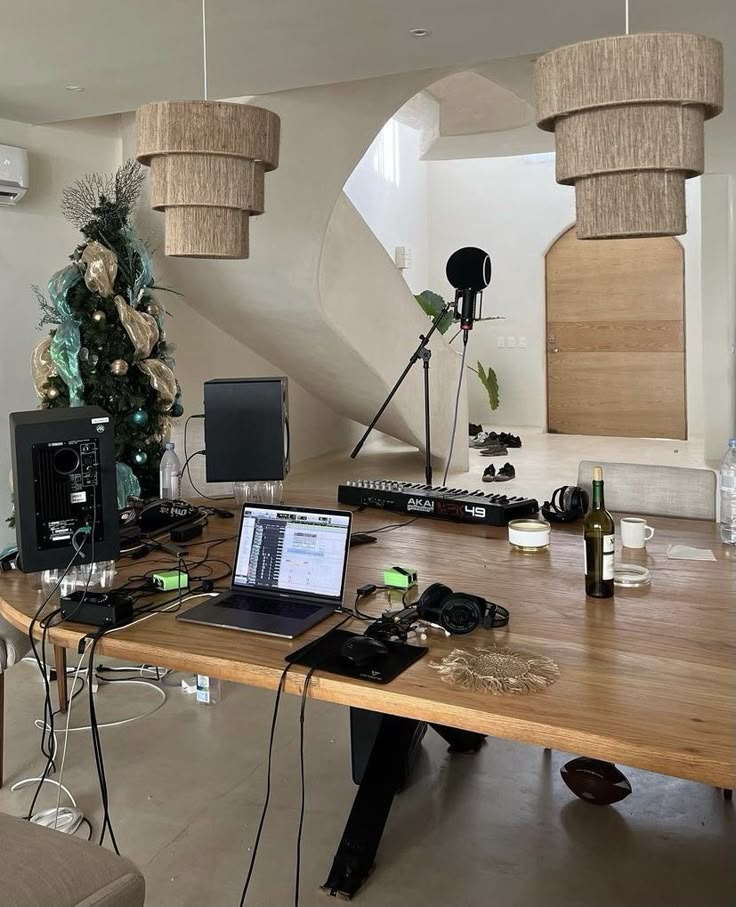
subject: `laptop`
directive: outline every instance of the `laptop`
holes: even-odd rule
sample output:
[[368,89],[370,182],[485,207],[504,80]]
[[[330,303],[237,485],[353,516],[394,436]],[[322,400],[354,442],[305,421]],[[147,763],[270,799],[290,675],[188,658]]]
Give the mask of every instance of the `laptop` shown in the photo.
[[292,639],[333,614],[343,603],[352,515],[348,512],[269,504],[245,504],[242,513],[230,590],[177,616],[178,620]]

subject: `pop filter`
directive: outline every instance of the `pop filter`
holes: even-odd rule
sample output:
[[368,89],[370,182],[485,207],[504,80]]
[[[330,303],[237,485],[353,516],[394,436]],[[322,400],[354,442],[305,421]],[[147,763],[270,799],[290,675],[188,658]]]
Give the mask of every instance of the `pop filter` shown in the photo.
[[481,317],[479,300],[482,300],[482,291],[489,285],[491,278],[491,261],[487,251],[474,247],[464,247],[453,253],[448,260],[446,267],[446,275],[449,282],[456,290],[455,299],[455,317],[461,321],[461,328],[464,332],[465,342],[467,342],[467,333],[472,327],[475,320]]
[[481,291],[489,285],[491,278],[491,262],[489,254],[481,249],[474,247],[464,247],[453,253],[448,260],[446,267],[446,275],[449,282],[455,289]]

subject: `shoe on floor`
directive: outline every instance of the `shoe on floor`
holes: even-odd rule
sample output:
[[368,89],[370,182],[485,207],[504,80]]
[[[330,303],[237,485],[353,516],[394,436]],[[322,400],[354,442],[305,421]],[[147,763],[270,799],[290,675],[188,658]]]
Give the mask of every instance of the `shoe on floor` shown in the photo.
[[500,442],[504,444],[510,448],[522,448],[522,443],[520,437],[504,432],[499,437]]
[[482,425],[473,423],[469,423],[469,429],[468,433],[470,438],[474,438],[478,436],[482,431]]
[[484,470],[482,478],[482,482],[492,482],[496,480],[496,472],[495,467],[492,463]]
[[479,449],[480,456],[491,457],[506,456],[508,452],[507,448],[497,443],[492,443],[487,446]]
[[504,466],[499,469],[495,479],[495,481],[500,482],[509,481],[515,478],[516,474],[515,469],[511,463],[507,462]]
[[496,444],[501,442],[496,432],[488,432],[482,431],[471,441],[471,446],[475,448],[484,447],[490,444]]

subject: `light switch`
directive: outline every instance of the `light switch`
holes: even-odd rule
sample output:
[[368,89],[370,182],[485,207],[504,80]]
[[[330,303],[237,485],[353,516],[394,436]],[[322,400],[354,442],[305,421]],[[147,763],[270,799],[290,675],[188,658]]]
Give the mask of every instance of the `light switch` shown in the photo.
[[498,336],[497,339],[497,348],[504,348],[506,344],[505,345],[505,340],[504,336]]
[[508,336],[506,342],[506,344],[507,348],[516,348],[516,337],[514,336]]
[[527,346],[527,340],[526,336],[519,336],[518,341],[518,346],[521,348],[526,348]]
[[396,267],[401,270],[406,270],[411,268],[412,262],[412,251],[410,246],[396,246],[395,248],[394,259]]

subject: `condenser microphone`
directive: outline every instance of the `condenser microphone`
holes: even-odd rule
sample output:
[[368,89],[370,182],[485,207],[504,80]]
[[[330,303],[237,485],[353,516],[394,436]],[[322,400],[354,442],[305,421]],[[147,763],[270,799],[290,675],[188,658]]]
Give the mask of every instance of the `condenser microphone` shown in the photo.
[[467,331],[471,329],[474,321],[481,317],[482,291],[489,285],[491,278],[491,260],[487,252],[475,247],[464,247],[453,253],[448,260],[446,267],[446,275],[449,282],[456,290],[455,305],[455,318],[460,320],[462,330]]

